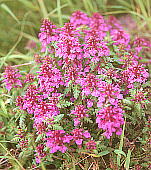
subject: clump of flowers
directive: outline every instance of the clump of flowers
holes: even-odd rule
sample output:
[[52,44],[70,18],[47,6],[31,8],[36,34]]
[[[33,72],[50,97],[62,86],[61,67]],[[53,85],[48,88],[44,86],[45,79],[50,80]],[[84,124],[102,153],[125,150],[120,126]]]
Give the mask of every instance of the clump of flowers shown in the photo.
[[65,143],[70,143],[70,140],[72,140],[72,136],[66,134],[64,130],[54,130],[52,131],[53,130],[49,131],[45,134],[47,135],[46,142],[47,140],[46,145],[47,146],[50,148],[50,153],[53,153],[57,151],[61,151],[63,153],[67,150],[67,146],[66,148]]
[[18,69],[12,67],[12,66],[8,66],[5,68],[4,77],[5,79],[2,81],[5,82],[7,90],[10,91],[14,86],[14,88],[21,87],[22,87],[22,83],[20,79],[21,76],[22,78],[21,74],[20,74]]
[[92,150],[96,149],[96,142],[93,140],[89,141],[86,143],[86,149],[91,150]]
[[79,124],[81,119],[85,117],[86,117],[90,116],[86,113],[87,109],[85,109],[83,105],[77,105],[74,111],[73,109],[71,112],[71,114],[74,114],[75,115],[74,122],[74,126],[80,125]]
[[[35,55],[37,64],[39,65],[39,70],[35,75],[31,74],[26,75],[25,83],[31,83],[27,86],[23,95],[17,97],[16,104],[23,113],[28,113],[33,123],[33,130],[35,134],[36,142],[36,157],[37,163],[40,163],[41,158],[45,158],[50,153],[52,154],[58,152],[65,153],[66,151],[70,152],[73,148],[77,149],[86,148],[92,152],[97,149],[97,142],[100,136],[110,139],[113,135],[121,135],[124,122],[124,114],[128,113],[126,109],[124,101],[129,99],[132,89],[139,91],[146,82],[149,76],[148,71],[145,67],[139,60],[140,59],[139,52],[142,50],[141,45],[146,45],[145,40],[141,40],[137,39],[132,42],[129,34],[125,31],[117,20],[113,17],[106,19],[98,13],[94,13],[92,17],[88,17],[85,13],[78,11],[71,15],[70,21],[60,28],[56,26],[47,19],[44,19],[40,30],[39,37],[42,46],[41,53]],[[21,76],[16,68],[8,66],[4,73],[6,87],[10,92],[11,88],[22,87],[20,79]],[[141,102],[145,103],[146,99],[143,95],[143,90],[134,95],[132,101]]]

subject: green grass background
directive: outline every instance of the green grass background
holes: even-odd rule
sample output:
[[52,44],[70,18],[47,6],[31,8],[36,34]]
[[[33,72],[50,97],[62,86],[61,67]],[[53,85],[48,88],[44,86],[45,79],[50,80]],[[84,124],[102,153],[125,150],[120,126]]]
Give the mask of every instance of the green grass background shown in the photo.
[[[110,15],[115,15],[118,17],[126,14],[130,14],[135,20],[138,26],[136,33],[145,36],[150,36],[151,22],[151,0],[113,0],[115,1],[109,0],[0,0],[0,52],[1,66],[8,61],[13,60],[17,57],[23,60],[28,60],[28,56],[34,53],[29,54],[29,50],[25,48],[28,41],[32,40],[38,43],[38,38],[37,38],[42,18],[48,18],[56,24],[61,25],[68,20],[70,15],[76,10],[81,10],[86,13],[90,15],[94,12],[100,12],[103,16]],[[10,57],[13,53],[14,55]]]

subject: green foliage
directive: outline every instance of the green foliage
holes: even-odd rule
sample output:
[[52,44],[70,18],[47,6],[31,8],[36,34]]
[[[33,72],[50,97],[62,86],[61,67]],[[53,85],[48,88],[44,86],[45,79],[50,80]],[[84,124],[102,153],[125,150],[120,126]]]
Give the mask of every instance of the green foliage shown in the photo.
[[130,163],[131,151],[129,148],[126,159],[124,166],[126,170],[129,170]]
[[64,108],[72,105],[74,103],[67,101],[63,100],[59,100],[59,104],[58,102],[57,107],[62,108]]
[[80,91],[79,89],[78,91],[78,85],[75,85],[73,88],[73,94],[75,99],[77,99],[79,97]]
[[21,129],[25,130],[26,128],[26,123],[25,125],[26,119],[26,114],[22,114],[20,117],[19,121],[19,125]]

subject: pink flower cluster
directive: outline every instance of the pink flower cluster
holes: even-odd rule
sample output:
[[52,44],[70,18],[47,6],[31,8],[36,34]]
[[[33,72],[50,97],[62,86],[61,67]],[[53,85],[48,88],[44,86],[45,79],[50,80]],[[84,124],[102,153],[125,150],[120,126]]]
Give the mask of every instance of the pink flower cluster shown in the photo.
[[78,126],[80,122],[81,119],[85,117],[89,117],[90,116],[86,113],[88,109],[85,109],[83,105],[77,105],[75,108],[75,110],[71,110],[71,114],[74,114],[75,115],[74,122],[74,126]]
[[47,135],[46,141],[47,139],[46,146],[50,148],[51,148],[50,153],[53,153],[57,151],[61,151],[63,154],[67,149],[67,147],[63,144],[68,143],[70,143],[70,140],[72,140],[72,136],[71,135],[67,135],[64,130],[54,130],[52,131],[53,130],[49,131],[45,134]]
[[[125,31],[117,20],[113,16],[106,20],[98,13],[94,13],[92,17],[88,17],[85,13],[78,11],[72,14],[69,22],[65,24],[62,28],[58,28],[47,19],[43,21],[39,35],[39,39],[42,45],[41,52],[45,52],[46,56],[42,57],[38,61],[41,65],[34,83],[27,87],[25,94],[17,97],[17,105],[22,110],[33,115],[33,126],[36,130],[36,135],[43,134],[43,145],[38,145],[37,150],[38,157],[45,157],[41,153],[45,145],[49,148],[51,153],[59,151],[63,153],[76,143],[80,149],[85,144],[86,148],[91,150],[96,149],[96,143],[92,137],[96,140],[96,135],[92,132],[91,125],[85,122],[86,118],[99,128],[94,130],[103,129],[102,134],[109,138],[115,133],[121,135],[124,122],[124,118],[123,114],[125,111],[121,101],[130,94],[130,89],[134,89],[139,87],[146,82],[149,75],[147,69],[139,61],[140,42],[136,39],[132,44],[131,42],[130,35]],[[18,71],[8,66],[4,74],[6,86],[9,91],[15,85],[22,86],[19,79],[20,75]],[[134,100],[145,100],[141,94]],[[26,81],[29,81],[34,78],[28,74]],[[57,120],[58,116],[63,114],[62,120]],[[54,129],[55,125],[59,126],[59,129]]]
[[18,78],[22,77],[20,73],[19,74],[19,70],[14,68],[10,66],[8,66],[5,68],[4,77],[5,79],[2,81],[5,82],[7,90],[9,91],[13,88],[22,87],[22,83],[20,79]]
[[96,122],[98,123],[98,127],[104,129],[102,130],[106,130],[104,134],[107,138],[110,138],[111,137],[113,132],[116,132],[117,135],[121,135],[122,131],[123,130],[119,127],[124,123],[123,115],[122,115],[124,111],[119,107],[117,106],[107,106],[99,110],[99,112],[97,116]]

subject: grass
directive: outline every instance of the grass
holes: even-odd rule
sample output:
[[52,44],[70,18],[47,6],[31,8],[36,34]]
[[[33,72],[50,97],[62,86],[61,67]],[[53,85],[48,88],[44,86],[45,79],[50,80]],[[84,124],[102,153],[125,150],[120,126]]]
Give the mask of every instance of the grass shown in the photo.
[[[80,0],[80,3],[74,0],[51,0],[51,4],[49,0],[2,0],[0,2],[0,11],[2,15],[0,16],[1,22],[0,26],[2,31],[0,35],[2,44],[0,50],[0,54],[2,57],[8,54],[12,53],[12,47],[16,52],[20,52],[25,54],[28,52],[25,48],[27,41],[32,40],[34,41],[37,36],[42,18],[48,18],[52,20],[56,24],[62,25],[69,17],[73,11],[77,10],[81,10],[89,14],[89,15],[93,13],[98,11],[104,15],[109,15],[113,14],[118,15],[126,14],[127,13],[132,15],[136,20],[139,26],[138,30],[145,32],[151,28],[150,1],[148,0],[118,0],[112,2],[108,0]],[[22,37],[16,45],[11,45],[16,43],[21,33]],[[24,30],[21,29],[22,25],[24,25]],[[6,33],[9,32],[9,34]],[[25,18],[26,15],[26,20]]]

